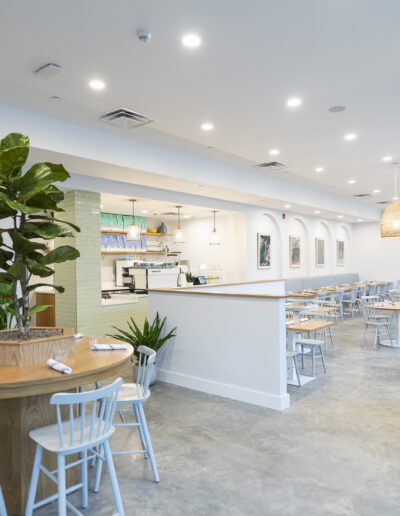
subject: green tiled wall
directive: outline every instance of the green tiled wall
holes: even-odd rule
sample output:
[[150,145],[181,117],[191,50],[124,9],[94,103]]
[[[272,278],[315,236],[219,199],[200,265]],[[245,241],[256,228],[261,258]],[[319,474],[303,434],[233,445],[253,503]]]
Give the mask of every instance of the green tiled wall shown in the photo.
[[56,245],[70,244],[77,248],[82,256],[75,261],[56,265],[55,269],[54,284],[63,285],[66,290],[64,294],[56,294],[56,320],[58,326],[72,326],[78,332],[90,335],[100,335],[113,332],[112,326],[125,327],[129,317],[133,316],[138,325],[142,325],[147,313],[147,299],[143,298],[136,304],[109,306],[101,306],[101,259],[100,246],[101,242],[100,223],[100,194],[86,191],[72,191],[66,193],[63,205],[65,212],[61,213],[61,217],[76,224],[81,228],[81,232],[76,234],[71,238],[67,238],[56,241]]

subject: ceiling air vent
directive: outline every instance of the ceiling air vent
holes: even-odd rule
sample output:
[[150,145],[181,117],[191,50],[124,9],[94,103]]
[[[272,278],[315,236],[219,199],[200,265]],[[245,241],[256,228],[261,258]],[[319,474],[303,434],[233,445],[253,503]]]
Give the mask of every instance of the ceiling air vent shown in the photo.
[[353,196],[358,198],[362,198],[369,197],[372,195],[368,193],[364,193],[366,194],[354,194]]
[[256,167],[261,168],[267,168],[271,170],[277,170],[284,169],[287,167],[284,164],[276,161],[271,161],[273,162],[269,162],[261,163],[257,164]]
[[391,201],[379,201],[375,203],[381,205],[387,204]]
[[106,123],[116,126],[123,129],[131,129],[148,124],[153,122],[154,120],[150,119],[144,115],[135,112],[124,108],[117,108],[99,116],[99,120]]
[[163,212],[165,213],[161,213],[158,215],[163,216],[176,216],[177,214],[177,212]]

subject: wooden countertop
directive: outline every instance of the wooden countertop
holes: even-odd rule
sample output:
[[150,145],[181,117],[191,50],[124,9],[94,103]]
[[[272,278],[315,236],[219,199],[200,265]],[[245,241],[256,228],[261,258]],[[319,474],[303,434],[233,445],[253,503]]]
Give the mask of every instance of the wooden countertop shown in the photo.
[[70,357],[60,361],[71,367],[73,371],[70,375],[64,374],[49,368],[46,364],[42,364],[18,367],[14,366],[0,366],[0,399],[3,399],[60,392],[75,388],[80,385],[91,383],[118,375],[122,365],[131,359],[133,349],[129,344],[127,350],[109,351],[91,351],[89,343],[89,337],[84,337],[74,343],[74,354]]

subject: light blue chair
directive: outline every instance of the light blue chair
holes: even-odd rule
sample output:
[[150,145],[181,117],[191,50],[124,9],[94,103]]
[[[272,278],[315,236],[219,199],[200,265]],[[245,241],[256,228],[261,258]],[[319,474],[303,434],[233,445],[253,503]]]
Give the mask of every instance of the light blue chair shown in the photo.
[[0,516],[7,516],[7,513],[4,498],[2,492],[2,491],[0,486]]
[[[150,397],[150,391],[149,386],[153,368],[155,363],[156,355],[155,351],[145,346],[138,346],[138,359],[136,379],[136,383],[124,383],[119,392],[117,402],[117,409],[121,422],[113,424],[116,427],[137,427],[142,446],[142,450],[115,450],[113,447],[112,455],[124,455],[143,454],[145,459],[149,459],[151,465],[154,481],[159,483],[160,479],[150,436],[144,412],[143,405]],[[96,478],[94,492],[99,491],[102,469],[102,461],[98,461],[96,474]],[[124,413],[130,413],[137,422],[125,421]]]
[[[107,463],[110,480],[118,516],[125,516],[120,492],[114,466],[109,442],[115,430],[113,421],[119,389],[122,384],[122,379],[118,378],[111,384],[97,390],[79,393],[62,393],[54,394],[51,398],[50,403],[56,406],[57,423],[31,431],[29,435],[36,443],[36,451],[25,516],[32,516],[34,510],[58,499],[58,516],[67,516],[67,508],[75,514],[82,515],[67,499],[67,495],[80,489],[82,498],[81,504],[84,509],[88,507],[88,462],[95,454],[98,458]],[[59,492],[35,503],[38,481],[40,472],[44,474],[57,485]],[[81,466],[81,481],[73,486],[66,488],[66,468]],[[57,470],[49,471],[42,463],[43,450],[57,455]],[[80,459],[66,465],[66,458],[80,453]],[[62,419],[61,410],[65,411],[68,416],[64,422]],[[101,451],[97,453],[96,449]]]

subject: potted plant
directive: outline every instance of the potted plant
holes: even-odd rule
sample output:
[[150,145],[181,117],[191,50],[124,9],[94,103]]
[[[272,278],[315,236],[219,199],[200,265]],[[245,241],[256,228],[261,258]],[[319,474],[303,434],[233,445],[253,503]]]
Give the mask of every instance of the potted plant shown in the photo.
[[[71,230],[80,231],[78,227],[66,221],[55,218],[54,213],[65,211],[59,206],[65,195],[54,183],[66,181],[70,176],[61,164],[45,163],[36,163],[27,170],[22,171],[29,154],[29,137],[12,132],[0,141],[0,219],[4,219],[0,233],[0,282],[8,291],[0,293],[2,299],[11,299],[11,314],[15,320],[16,329],[0,331],[0,346],[12,345],[15,351],[17,340],[20,345],[35,344],[29,350],[25,347],[19,358],[24,357],[31,363],[45,359],[46,349],[52,351],[52,343],[55,339],[57,349],[72,348],[73,338],[73,331],[60,328],[45,329],[41,328],[31,328],[32,314],[48,309],[48,305],[38,305],[30,306],[30,293],[40,286],[50,286],[60,293],[64,291],[64,287],[43,282],[31,283],[32,277],[47,278],[55,273],[51,265],[79,258],[79,252],[70,245],[59,246],[49,251],[45,241],[72,236]],[[15,353],[17,364],[3,364],[6,365],[23,365]],[[3,348],[3,357],[8,355]]]
[[[161,320],[158,311],[151,325],[146,317],[142,331],[131,317],[128,323],[129,332],[113,326],[113,327],[118,333],[109,336],[119,340],[124,341],[132,345],[136,359],[138,355],[137,350],[139,346],[143,345],[149,347],[157,352],[167,341],[176,336],[176,327],[166,333],[166,317]],[[157,368],[153,367],[152,377],[150,384],[153,384],[157,378]]]

